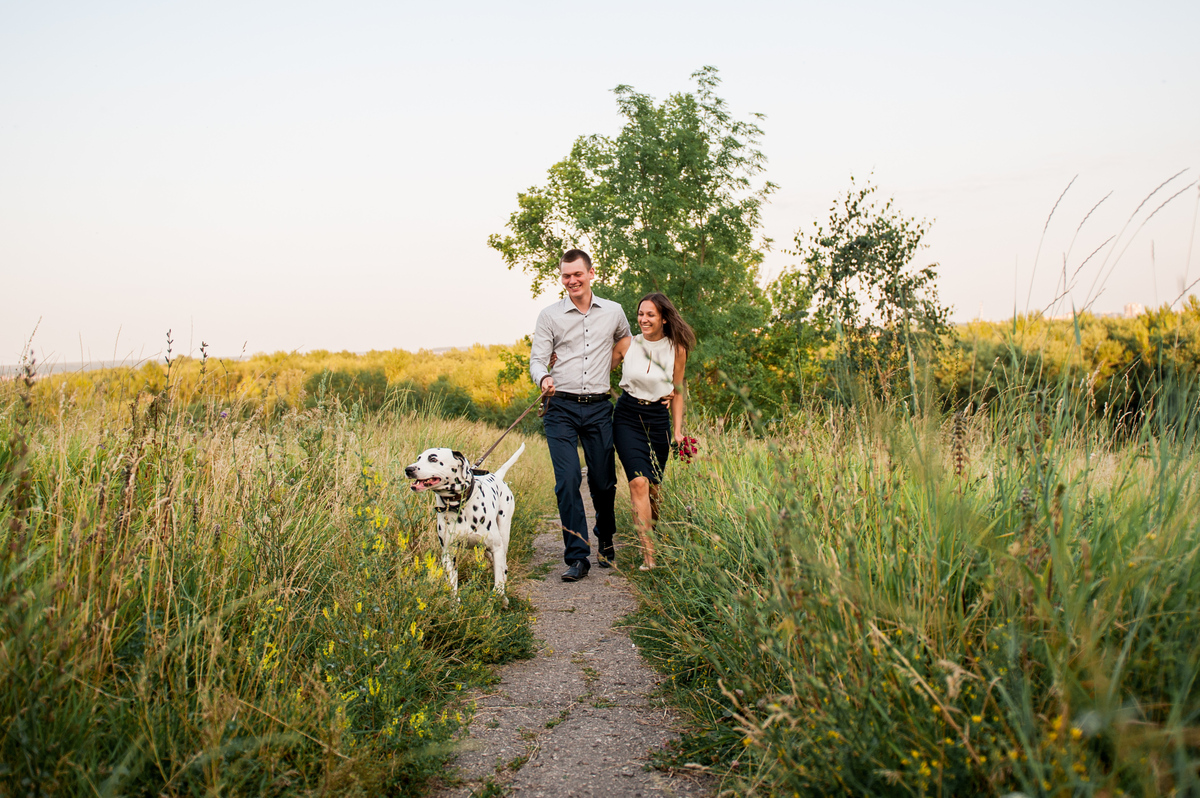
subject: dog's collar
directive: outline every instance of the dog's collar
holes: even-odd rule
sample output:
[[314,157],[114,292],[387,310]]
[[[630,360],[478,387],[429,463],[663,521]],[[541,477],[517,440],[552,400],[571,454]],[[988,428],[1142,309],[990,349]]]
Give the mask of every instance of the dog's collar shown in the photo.
[[437,508],[442,511],[449,510],[461,512],[461,507],[471,498],[475,484],[475,473],[473,469],[467,469],[469,480],[464,491],[457,492],[447,491],[446,493],[438,492],[436,495],[436,500]]

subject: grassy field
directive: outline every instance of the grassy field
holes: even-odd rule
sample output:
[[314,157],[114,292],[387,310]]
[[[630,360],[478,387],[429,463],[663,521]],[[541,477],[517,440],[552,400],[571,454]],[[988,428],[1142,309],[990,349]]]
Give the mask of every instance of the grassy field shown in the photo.
[[[272,795],[412,793],[442,770],[450,740],[470,710],[462,691],[493,679],[494,665],[531,654],[529,606],[519,599],[505,612],[490,592],[490,573],[468,562],[462,574],[461,606],[449,595],[437,556],[431,498],[410,494],[402,468],[427,446],[448,445],[478,455],[497,437],[494,428],[419,414],[367,416],[334,404],[273,414],[179,391],[169,378],[158,392],[134,391],[77,406],[65,390],[47,400],[10,381],[0,411],[0,795]],[[554,509],[546,447],[532,444],[509,476],[519,496],[511,562],[524,561],[538,517]],[[501,463],[521,441],[510,435],[489,464]]]
[[1200,454],[1196,449],[1196,396],[1178,397],[1188,415],[1158,415],[1121,439],[1101,427],[1080,426],[1066,404],[1044,396],[1007,410],[911,419],[897,409],[817,410],[758,436],[707,431],[694,464],[672,464],[659,536],[668,567],[636,580],[642,608],[631,624],[641,650],[672,678],[669,696],[692,716],[691,730],[667,760],[677,766],[708,768],[724,776],[724,788],[745,795],[1200,795]]
[[[1025,390],[1019,373],[986,409],[967,414],[918,414],[861,400],[854,410],[819,404],[758,429],[734,429],[736,415],[697,423],[702,456],[670,467],[659,539],[667,568],[635,577],[641,608],[630,624],[641,651],[671,677],[668,694],[691,718],[691,729],[662,763],[717,772],[729,793],[759,795],[1191,795],[1200,792],[1200,503],[1195,391],[1155,389],[1145,412],[1113,424],[1071,386]],[[372,413],[335,395],[272,403],[191,361],[74,384],[66,380],[0,386],[0,795],[290,795],[418,792],[439,774],[469,710],[462,691],[494,678],[494,665],[532,653],[528,604],[501,611],[481,563],[465,565],[461,606],[448,593],[437,561],[431,500],[409,493],[401,469],[428,445],[481,453],[499,433],[493,427],[444,418],[444,408]],[[525,561],[537,518],[554,511],[546,447],[533,440],[510,479],[519,498],[511,563]],[[514,434],[491,459],[496,466],[520,443]]]

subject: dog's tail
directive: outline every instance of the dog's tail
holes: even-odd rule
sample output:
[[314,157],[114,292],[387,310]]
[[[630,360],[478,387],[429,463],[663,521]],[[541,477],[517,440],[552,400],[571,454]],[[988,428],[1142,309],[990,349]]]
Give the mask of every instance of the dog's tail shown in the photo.
[[503,481],[505,475],[508,470],[517,460],[521,455],[525,448],[525,444],[523,442],[516,452],[495,472],[495,476],[500,480]]

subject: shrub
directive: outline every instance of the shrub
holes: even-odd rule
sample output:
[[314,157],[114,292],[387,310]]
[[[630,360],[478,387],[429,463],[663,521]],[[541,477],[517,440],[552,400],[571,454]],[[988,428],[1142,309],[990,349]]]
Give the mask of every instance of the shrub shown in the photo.
[[323,401],[337,400],[347,407],[357,404],[366,410],[378,410],[383,406],[388,390],[387,376],[382,368],[363,368],[330,370],[325,369],[310,376],[304,381],[304,389],[307,396],[306,406],[314,407]]

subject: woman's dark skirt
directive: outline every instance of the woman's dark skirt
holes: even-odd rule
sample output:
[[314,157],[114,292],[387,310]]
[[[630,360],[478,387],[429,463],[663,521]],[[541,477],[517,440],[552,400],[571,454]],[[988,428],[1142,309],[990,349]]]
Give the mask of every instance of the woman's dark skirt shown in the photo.
[[648,478],[653,485],[661,482],[670,453],[671,431],[671,421],[668,407],[659,402],[651,404],[640,404],[633,396],[626,392],[619,397],[614,411],[613,422],[613,435],[615,448],[623,466],[628,480],[641,476]]

